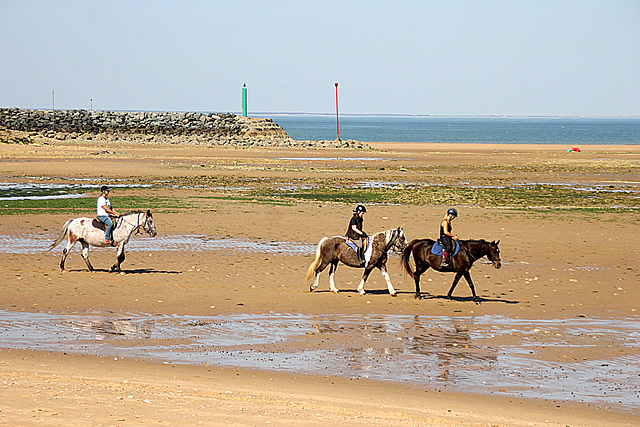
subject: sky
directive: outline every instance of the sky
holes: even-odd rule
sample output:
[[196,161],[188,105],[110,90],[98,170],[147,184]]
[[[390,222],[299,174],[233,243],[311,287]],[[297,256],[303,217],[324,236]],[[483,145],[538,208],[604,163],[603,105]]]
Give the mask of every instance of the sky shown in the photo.
[[640,1],[636,0],[478,0],[304,1],[192,0],[62,1],[0,0],[0,107],[51,109],[55,90],[55,109],[242,112],[242,84],[248,84],[248,112],[335,113],[335,84],[337,81],[340,114],[504,115],[585,116],[640,116]]

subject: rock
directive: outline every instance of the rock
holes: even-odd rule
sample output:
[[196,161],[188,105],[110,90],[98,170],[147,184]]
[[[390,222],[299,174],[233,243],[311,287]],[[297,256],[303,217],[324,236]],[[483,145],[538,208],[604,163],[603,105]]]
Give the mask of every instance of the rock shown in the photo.
[[294,141],[279,125],[268,118],[254,118],[238,116],[230,113],[207,113],[129,112],[71,110],[60,110],[55,112],[55,132],[53,132],[53,115],[48,110],[23,110],[16,108],[0,108],[0,127],[15,131],[35,132],[46,138],[64,139],[107,140],[122,140],[135,142],[183,144],[232,145],[247,147],[272,147],[345,148],[370,149],[369,145],[354,141]]

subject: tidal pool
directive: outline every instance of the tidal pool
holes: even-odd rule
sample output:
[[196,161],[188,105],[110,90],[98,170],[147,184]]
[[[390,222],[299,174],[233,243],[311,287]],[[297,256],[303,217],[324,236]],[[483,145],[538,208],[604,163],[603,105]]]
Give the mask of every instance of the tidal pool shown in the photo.
[[[265,253],[291,255],[305,255],[315,253],[316,245],[302,242],[259,241],[241,238],[221,238],[203,235],[168,235],[159,237],[133,236],[126,246],[126,251],[219,251]],[[45,253],[58,235],[48,234],[30,234],[15,236],[0,235],[0,253],[26,254]],[[78,243],[71,253],[80,252],[80,247]],[[60,252],[66,244],[65,239],[59,247]],[[111,248],[103,249],[92,247],[92,250],[111,250]]]
[[[525,320],[493,315],[470,317],[452,317],[397,315],[323,315],[278,313],[207,316],[185,316],[157,314],[97,312],[70,314],[29,313],[0,310],[0,346],[7,348],[56,351],[107,356],[140,358],[179,364],[204,364],[412,383],[431,388],[564,401],[584,402],[599,406],[616,407],[640,414],[640,318],[580,318],[545,320]],[[592,354],[601,356],[567,359],[549,356],[550,349],[556,354]],[[612,350],[590,353],[599,346]]]
[[[40,183],[36,182],[22,183],[0,182],[0,201],[21,200],[42,200],[57,199],[78,198],[87,197],[86,191],[90,190],[98,193],[99,189],[99,185],[89,184],[70,184]],[[124,185],[110,184],[113,188],[150,187],[152,185],[142,184]],[[71,181],[80,181],[76,179]]]

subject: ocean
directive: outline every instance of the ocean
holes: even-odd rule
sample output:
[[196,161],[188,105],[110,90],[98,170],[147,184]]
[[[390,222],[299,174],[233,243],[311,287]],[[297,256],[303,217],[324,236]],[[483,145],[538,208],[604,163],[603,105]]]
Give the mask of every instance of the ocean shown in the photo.
[[[560,144],[573,146],[602,144],[607,145],[619,145],[640,144],[640,117],[624,118],[544,117],[444,117],[422,116],[346,115],[340,117],[340,139],[367,142],[465,143],[532,144]],[[295,140],[336,140],[336,117],[331,115],[297,114],[272,114],[254,115],[260,117],[268,117],[278,124]]]

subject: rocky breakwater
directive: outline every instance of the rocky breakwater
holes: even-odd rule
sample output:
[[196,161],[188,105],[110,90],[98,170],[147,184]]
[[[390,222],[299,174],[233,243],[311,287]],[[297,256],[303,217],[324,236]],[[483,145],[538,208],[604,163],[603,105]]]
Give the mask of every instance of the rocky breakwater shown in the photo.
[[367,145],[355,141],[295,141],[277,124],[268,118],[254,118],[238,116],[230,113],[166,112],[129,112],[66,110],[56,111],[54,116],[50,110],[24,110],[16,108],[1,108],[0,113],[0,127],[27,134],[21,136],[21,142],[39,138],[51,138],[59,140],[66,140],[125,141],[148,143],[248,146],[359,148],[371,148]]

